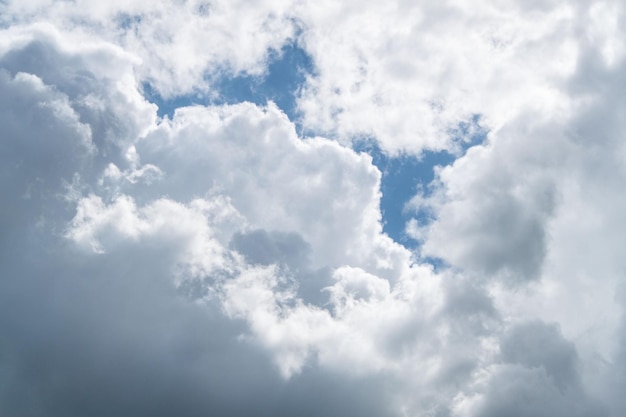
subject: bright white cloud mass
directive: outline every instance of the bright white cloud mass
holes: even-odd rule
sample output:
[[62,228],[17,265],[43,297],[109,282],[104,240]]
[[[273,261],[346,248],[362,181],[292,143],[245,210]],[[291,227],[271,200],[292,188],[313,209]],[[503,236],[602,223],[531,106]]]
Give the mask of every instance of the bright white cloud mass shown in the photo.
[[[0,9],[0,415],[20,417],[203,416],[620,417],[626,415],[626,139],[626,5],[620,1],[371,1],[3,0]],[[401,232],[390,231],[391,224],[404,224]]]

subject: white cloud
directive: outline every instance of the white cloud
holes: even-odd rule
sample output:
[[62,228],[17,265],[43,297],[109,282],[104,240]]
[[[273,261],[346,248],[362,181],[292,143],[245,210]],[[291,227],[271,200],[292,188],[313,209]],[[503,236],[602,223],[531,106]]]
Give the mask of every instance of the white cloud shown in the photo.
[[489,127],[499,127],[530,109],[551,114],[559,110],[561,94],[552,82],[574,72],[577,64],[577,5],[555,1],[543,10],[527,7],[521,2],[474,2],[470,6],[465,2],[447,1],[442,2],[347,3],[342,7],[318,3],[306,3],[301,14],[307,30],[303,35],[304,43],[314,58],[317,71],[306,87],[299,103],[304,113],[304,123],[314,130],[328,132],[346,140],[356,136],[373,136],[389,152],[454,149],[449,132],[478,113]]
[[[358,390],[367,390],[382,378],[375,372],[394,364],[393,358],[382,349],[375,330],[359,319],[379,315],[377,329],[407,318],[412,301],[421,294],[418,280],[431,274],[426,267],[420,272],[408,268],[409,252],[381,234],[378,209],[379,174],[370,159],[322,138],[298,140],[293,126],[274,105],[262,109],[252,105],[181,109],[172,120],[156,121],[154,107],[141,100],[118,100],[139,97],[133,83],[117,83],[92,65],[94,60],[126,60],[118,49],[101,44],[77,52],[59,33],[53,42],[42,40],[40,27],[21,34],[23,41],[6,49],[0,60],[7,69],[3,74],[3,112],[8,128],[3,136],[3,192],[14,204],[3,208],[3,270],[8,278],[3,281],[3,357],[13,358],[2,365],[9,376],[1,384],[16,383],[0,404],[6,412],[40,413],[119,412],[133,406],[145,414],[150,406],[144,399],[163,390],[158,383],[141,386],[153,368],[157,379],[179,381],[181,389],[170,393],[171,406],[179,405],[182,415],[224,409],[231,415],[236,408],[228,396],[215,406],[199,399],[181,407],[183,392],[193,385],[190,396],[232,390],[233,384],[218,384],[217,375],[202,379],[218,368],[239,383],[238,375],[259,372],[275,385],[284,383],[261,352],[267,352],[285,376],[303,378],[307,387],[322,378],[333,387],[344,377],[331,378],[334,368],[373,372],[370,382]],[[231,251],[234,237],[266,228],[272,237],[292,236],[311,257],[302,257],[301,273],[322,276],[347,263],[378,284],[372,306],[350,306],[337,318],[322,306],[305,303],[294,295],[298,277],[276,266],[254,267],[245,263],[246,255]],[[398,306],[387,296],[391,284],[371,274],[381,273],[399,288],[413,288],[417,293],[397,292]],[[37,355],[42,366],[34,376],[23,370]],[[111,392],[115,401],[103,407],[100,390]],[[80,386],[94,387],[80,399],[70,395]],[[383,414],[390,411],[384,402],[364,413]],[[307,398],[301,404],[285,405],[284,410],[304,410],[310,403]],[[245,372],[236,363],[246,357],[255,364]],[[159,173],[148,181],[129,181],[147,172]],[[279,399],[274,395],[259,399],[268,408]],[[123,367],[131,374],[116,389]],[[325,409],[335,413],[344,406],[330,404]],[[13,389],[29,408],[13,400]],[[307,371],[306,364],[322,366],[319,371]],[[241,333],[261,345],[239,340]],[[55,383],[55,374],[64,375],[65,383]],[[51,351],[40,352],[36,346],[53,346]],[[23,388],[34,385],[43,396]],[[25,316],[21,326],[10,318]],[[207,331],[216,340],[196,335]],[[255,378],[246,386],[258,390]],[[58,70],[72,61],[71,71]],[[341,273],[340,287],[350,276]],[[363,401],[348,408],[361,409]],[[355,336],[344,340],[346,330]],[[82,74],[80,86],[73,80]]]
[[141,59],[142,64],[135,68],[143,81],[148,81],[162,94],[169,97],[197,92],[209,93],[213,77],[223,72],[231,76],[242,72],[258,75],[264,72],[269,49],[279,50],[284,43],[294,37],[296,28],[292,17],[289,13],[289,1],[246,2],[242,1],[131,1],[106,1],[83,0],[68,3],[49,0],[26,1],[9,1],[0,6],[3,17],[1,21],[4,25],[26,24],[41,21],[49,22],[75,34],[80,41],[95,35],[103,39],[120,45]]
[[[0,44],[0,190],[4,197],[0,212],[0,411],[12,415],[204,415],[208,414],[488,416],[494,415],[622,415],[625,359],[623,306],[624,162],[623,46],[620,40],[620,3],[503,2],[415,4],[312,3],[82,2],[3,2]],[[316,65],[299,98],[305,130],[334,137],[298,137],[294,123],[272,103],[262,107],[246,103],[181,108],[163,120],[141,94],[141,83],[149,81],[167,96],[209,90],[216,71],[264,73],[268,52],[297,37]],[[414,228],[422,242],[419,257],[381,233],[380,174],[369,157],[343,145],[362,136],[373,136],[386,151],[417,153],[426,148],[458,151],[456,163],[438,171],[430,193],[415,197],[412,205],[429,209],[435,221]],[[449,133],[475,113],[490,131],[487,140],[463,153]],[[452,267],[437,270],[423,261],[425,255],[441,258]]]
[[[263,280],[244,285],[253,268],[228,247],[234,233],[261,226],[273,226],[299,234],[310,230],[295,211],[283,226],[278,217],[263,224],[263,212],[281,207],[272,201],[273,167],[263,160],[270,149],[278,150],[275,163],[288,156],[277,180],[311,177],[310,188],[318,192],[320,208],[334,200],[332,183],[315,185],[318,172],[322,179],[343,164],[347,169],[344,190],[376,200],[378,176],[366,158],[321,139],[301,143],[293,136],[293,127],[276,108],[260,109],[251,105],[184,110],[172,120],[157,125],[153,106],[141,100],[118,101],[120,96],[139,97],[133,84],[119,84],[91,66],[103,54],[109,60],[124,59],[115,48],[95,44],[89,52],[75,52],[59,34],[55,42],[43,42],[37,28],[30,34],[31,40],[7,47],[2,57],[2,115],[5,128],[2,135],[2,192],[11,204],[3,205],[1,312],[2,370],[0,404],[3,413],[29,415],[89,415],[171,413],[190,416],[208,413],[227,415],[274,409],[281,402],[281,413],[341,415],[354,412],[360,415],[386,415],[387,405],[368,400],[345,406],[343,400],[378,385],[378,378],[350,389],[328,370],[305,370],[297,349],[312,349],[306,333],[284,332],[322,311],[311,306],[293,311],[285,321],[275,316],[270,303],[288,302],[275,291],[266,292],[269,302],[254,295],[263,293]],[[345,229],[351,233],[362,233],[358,206],[339,206],[325,217],[353,215],[357,219]],[[128,181],[123,172],[144,173],[147,165],[161,173],[150,182]],[[288,385],[271,364],[273,358],[288,374],[298,370],[301,385]],[[195,182],[186,180],[171,161],[196,170]],[[237,189],[244,185],[269,207],[257,206]],[[316,406],[308,394],[312,390],[336,399]],[[249,392],[249,406],[240,407],[239,391]],[[268,281],[280,279],[276,267],[268,267]],[[258,346],[240,339],[246,333],[264,343]],[[362,178],[370,187],[362,191],[352,183]],[[78,90],[72,81],[77,73],[85,75]],[[317,255],[324,249],[310,231]],[[99,106],[84,106],[84,97],[91,97]],[[319,168],[305,157],[328,161]],[[74,61],[67,72],[58,70],[69,61]],[[205,170],[221,160],[225,166]],[[21,61],[29,50],[31,63]],[[144,165],[144,157],[158,164]],[[148,398],[163,398],[159,405]],[[395,250],[408,257],[399,245]],[[244,318],[250,327],[235,318]]]
[[[623,284],[624,261],[618,250],[625,226],[621,214],[625,202],[617,190],[624,181],[623,127],[623,100],[615,95],[622,78],[623,59],[619,64],[602,60],[602,50],[595,46],[582,48],[576,72],[559,87],[565,95],[562,107],[570,110],[556,114],[540,115],[532,112],[490,133],[488,142],[471,149],[452,165],[438,172],[434,193],[430,196],[419,195],[414,201],[416,206],[427,207],[437,217],[431,225],[412,224],[412,229],[423,242],[422,254],[441,257],[455,267],[472,273],[481,281],[487,281],[499,312],[510,321],[524,317],[558,322],[566,337],[574,342],[580,355],[582,385],[604,401],[610,415],[620,415],[622,405],[606,382],[622,380],[623,342],[619,337],[623,324],[623,301],[617,297]],[[552,413],[566,412],[559,404]]]

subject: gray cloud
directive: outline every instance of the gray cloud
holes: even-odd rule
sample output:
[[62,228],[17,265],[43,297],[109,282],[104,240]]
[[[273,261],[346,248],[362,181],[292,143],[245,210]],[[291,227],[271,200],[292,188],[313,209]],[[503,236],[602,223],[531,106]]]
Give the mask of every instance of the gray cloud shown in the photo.
[[[625,367],[623,296],[624,176],[623,60],[619,25],[611,29],[612,4],[477,5],[473,10],[445,5],[387,7],[346,3],[340,7],[266,2],[239,12],[235,3],[210,9],[198,4],[155,3],[151,22],[147,2],[122,6],[86,1],[83,8],[40,0],[27,4],[3,3],[0,63],[0,414],[14,416],[202,415],[419,416],[622,416]],[[416,198],[434,213],[434,222],[419,232],[421,254],[414,254],[381,233],[380,176],[370,157],[322,137],[299,137],[294,124],[272,103],[262,107],[247,103],[179,108],[172,118],[157,119],[155,106],[147,102],[137,86],[152,81],[163,94],[206,92],[214,68],[227,68],[226,73],[263,74],[266,55],[294,35],[294,26],[301,26],[300,41],[317,65],[299,96],[304,126],[327,132],[344,144],[360,134],[373,135],[388,152],[452,148],[456,139],[440,135],[469,114],[481,113],[490,137],[438,172],[432,195]],[[435,270],[422,256],[440,257],[453,267]],[[21,25],[38,20],[42,9],[54,24]],[[466,55],[466,38],[475,41],[474,56]],[[139,16],[120,26],[120,16]]]
[[312,269],[310,263],[310,245],[299,235],[295,233],[277,232],[268,232],[262,229],[258,229],[247,232],[238,232],[233,235],[229,246],[243,255],[250,264],[266,265],[277,264],[288,269],[284,271],[293,277],[298,296],[302,301],[324,307],[328,301],[328,296],[323,289],[333,284],[329,268]]
[[[239,341],[238,337],[245,329],[243,323],[226,319],[217,307],[209,305],[195,305],[175,296],[175,290],[169,281],[167,251],[142,249],[129,245],[102,256],[81,254],[57,250],[54,256],[39,258],[37,262],[14,261],[5,268],[6,272],[14,271],[15,278],[3,280],[1,316],[3,387],[0,405],[3,414],[30,416],[76,416],[85,415],[104,416],[113,414],[198,416],[207,414],[236,415],[255,413],[282,415],[343,415],[347,412],[365,415],[386,415],[385,406],[366,392],[379,392],[376,380],[353,384],[323,372],[307,371],[289,383],[283,380],[261,349]],[[28,259],[37,254],[19,246],[19,254]],[[63,255],[75,261],[54,261]],[[367,403],[355,400],[363,396],[371,398]]]
[[[96,190],[97,184],[84,182],[98,177],[99,160],[119,161],[120,143],[114,156],[108,150],[107,140],[116,141],[124,131],[130,137],[138,135],[113,122],[116,118],[133,122],[129,108],[126,119],[112,114],[106,103],[116,95],[101,90],[104,81],[95,76],[76,80],[74,72],[59,72],[61,67],[81,68],[49,43],[33,43],[13,54],[5,54],[0,61],[5,68],[0,73],[0,121],[3,127],[0,137],[2,175],[0,184],[3,197],[1,250],[2,278],[0,282],[0,414],[18,416],[42,416],[179,415],[183,416],[260,414],[265,415],[387,415],[387,406],[370,393],[379,393],[382,386],[379,379],[352,382],[321,370],[305,371],[290,383],[281,377],[264,350],[239,338],[246,330],[245,323],[227,318],[215,300],[196,304],[178,295],[171,276],[178,259],[177,242],[165,239],[150,242],[108,241],[106,253],[95,254],[76,247],[64,237],[68,222],[76,214],[71,185],[77,175],[87,189]],[[259,234],[261,239],[275,241],[272,253],[258,254],[252,235],[237,234],[233,241],[256,262],[295,261],[288,253],[301,253],[303,263],[306,259],[307,245],[297,234]],[[81,112],[85,96],[104,100],[103,114]],[[81,91],[72,89],[80,83]]]
[[[555,170],[558,161],[569,146],[550,125],[525,133],[529,120],[525,118],[513,123],[486,143],[472,148],[452,165],[444,168],[439,173],[435,195],[423,202],[419,196],[413,200],[417,207],[424,204],[436,212],[436,219],[432,224],[424,227],[424,244],[422,250],[425,255],[443,258],[451,264],[484,277],[498,277],[511,285],[520,285],[540,278],[549,243],[549,223],[559,203],[559,192]],[[451,240],[451,235],[464,238]],[[544,143],[550,137],[551,143]]]
[[558,329],[554,326],[549,326],[539,322],[534,322],[516,326],[510,330],[501,343],[501,352],[503,361],[514,364],[518,364],[532,368],[543,368],[548,376],[561,391],[571,387],[578,379],[576,367],[578,358],[573,343],[564,340]]
[[268,265],[274,263],[283,263],[292,268],[297,269],[307,266],[310,249],[309,246],[298,234],[281,232],[268,232],[264,230],[254,230],[247,233],[238,233],[234,234],[231,242],[232,247],[244,255],[247,261],[254,264]]
[[540,322],[529,322],[512,327],[503,337],[500,342],[501,356],[502,363],[493,367],[489,372],[488,380],[476,403],[472,404],[470,415],[491,417],[503,415],[518,416],[605,416],[609,415],[606,409],[598,402],[589,398],[581,386],[577,371],[578,359],[574,345],[563,338],[557,327]]

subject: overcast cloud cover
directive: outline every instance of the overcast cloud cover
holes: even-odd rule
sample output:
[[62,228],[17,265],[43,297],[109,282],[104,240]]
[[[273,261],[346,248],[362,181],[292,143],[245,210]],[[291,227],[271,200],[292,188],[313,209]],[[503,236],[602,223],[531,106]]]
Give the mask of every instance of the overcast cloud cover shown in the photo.
[[[123,0],[0,0],[0,415],[14,417],[195,416],[620,417],[626,415],[626,137],[626,5],[621,1],[463,1]],[[434,168],[433,182],[407,186],[405,241],[397,242],[385,234],[380,189],[386,178],[363,149],[375,149],[390,158],[422,158],[430,152],[447,152],[454,162]],[[226,81],[248,79],[260,84],[288,46],[310,57],[310,68],[296,68],[303,81],[293,93],[297,111],[237,100],[220,89]]]

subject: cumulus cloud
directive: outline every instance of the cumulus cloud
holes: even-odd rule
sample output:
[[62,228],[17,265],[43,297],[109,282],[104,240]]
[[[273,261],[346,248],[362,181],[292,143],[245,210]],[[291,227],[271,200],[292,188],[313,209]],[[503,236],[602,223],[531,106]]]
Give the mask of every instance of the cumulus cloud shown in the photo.
[[289,13],[289,2],[264,1],[255,3],[224,1],[164,1],[160,2],[142,1],[124,2],[117,1],[105,2],[82,0],[77,3],[67,3],[48,0],[36,0],[23,2],[4,2],[0,6],[2,13],[1,23],[5,26],[45,21],[52,23],[82,40],[95,34],[102,39],[119,44],[134,54],[142,63],[134,68],[142,76],[142,81],[149,82],[163,96],[175,96],[202,91],[208,93],[212,83],[210,78],[219,77],[222,73],[232,75],[243,73],[258,75],[265,70],[264,63],[270,50],[279,50],[285,41],[293,38],[297,27]]
[[[625,171],[623,76],[622,8],[618,2],[478,2],[471,7],[457,2],[420,3],[230,2],[56,2],[38,0],[0,3],[0,193],[0,413],[20,416],[199,415],[528,416],[621,416],[624,411],[624,261],[622,251]],[[382,177],[371,156],[349,145],[371,139],[389,156],[445,149],[457,158],[452,164],[436,169],[434,181],[407,203],[406,210],[430,215],[414,217],[406,229],[420,244],[413,252],[383,233],[380,205]],[[293,121],[273,103],[214,104],[220,78],[244,74],[264,76],[270,54],[293,42],[311,57],[313,65],[297,93],[298,119]],[[157,108],[142,93],[148,84],[164,98],[195,94],[209,105],[179,107],[169,116],[157,117]],[[474,144],[469,125],[486,133],[482,143]]]
[[[132,181],[110,172],[140,171],[146,167],[136,148],[142,140],[154,142],[156,156],[158,146],[168,146],[165,153],[187,152],[181,157],[192,158],[193,144],[176,143],[168,121],[159,127],[154,116],[143,118],[146,109],[156,112],[144,99],[117,101],[124,96],[140,98],[137,89],[111,82],[107,72],[91,71],[94,58],[125,63],[126,57],[106,44],[93,44],[89,52],[75,51],[59,36],[56,43],[42,41],[39,28],[29,33],[30,40],[7,49],[3,57],[2,90],[4,123],[2,192],[9,204],[3,205],[2,272],[2,412],[14,415],[95,415],[126,414],[236,415],[262,411],[278,414],[385,415],[390,409],[370,395],[371,401],[353,401],[382,384],[377,377],[353,385],[326,370],[302,370],[288,385],[274,363],[289,367],[279,353],[293,355],[290,342],[266,346],[240,339],[255,330],[256,312],[271,314],[264,300],[255,298],[239,307],[238,301],[270,284],[256,278],[245,288],[246,277],[266,277],[269,281],[282,279],[273,267],[257,269],[250,264],[261,256],[253,248],[240,253],[229,249],[228,242],[253,233],[255,208],[246,200],[229,197],[231,191],[260,172],[240,172],[234,182],[215,183],[227,178],[196,167],[200,176],[195,183],[176,176],[164,159],[158,169],[162,176],[152,181]],[[268,137],[286,138],[287,152],[298,153],[298,143],[280,125],[290,126],[275,109],[271,117],[263,110],[246,105],[221,111],[235,114],[234,123],[252,126],[236,144],[243,151],[271,129],[278,130]],[[314,141],[304,147],[314,154],[328,152],[338,164],[345,158],[376,185],[377,178],[363,162],[368,160],[333,144]],[[50,66],[22,68],[19,59],[25,51],[53,59],[53,65],[75,59],[72,71],[51,70],[58,78],[49,76]],[[179,122],[198,133],[212,121],[218,133],[203,132],[216,145],[231,138],[224,134],[219,115],[206,108],[200,113],[206,124]],[[308,246],[295,232],[272,232],[272,236],[286,236]],[[75,73],[84,74],[79,92],[72,89]],[[199,152],[197,163],[209,166],[213,161],[210,151],[204,160]],[[84,97],[100,100],[97,106],[84,108]],[[225,169],[237,168],[224,149]],[[284,301],[271,292],[267,303],[278,304]],[[324,396],[323,403],[308,394],[312,391]],[[262,343],[267,335],[260,332],[255,334]],[[185,135],[200,143],[200,136]],[[132,136],[122,136],[137,127]],[[35,54],[31,62],[41,62]]]
[[504,335],[500,343],[501,353],[501,362],[486,369],[474,386],[477,392],[469,397],[462,395],[456,399],[455,410],[459,415],[476,416],[494,416],[503,415],[520,416],[531,415],[542,416],[589,415],[600,416],[607,415],[607,410],[595,401],[589,399],[581,389],[578,377],[576,351],[572,343],[564,340],[557,327],[538,322],[530,322],[514,326]]

